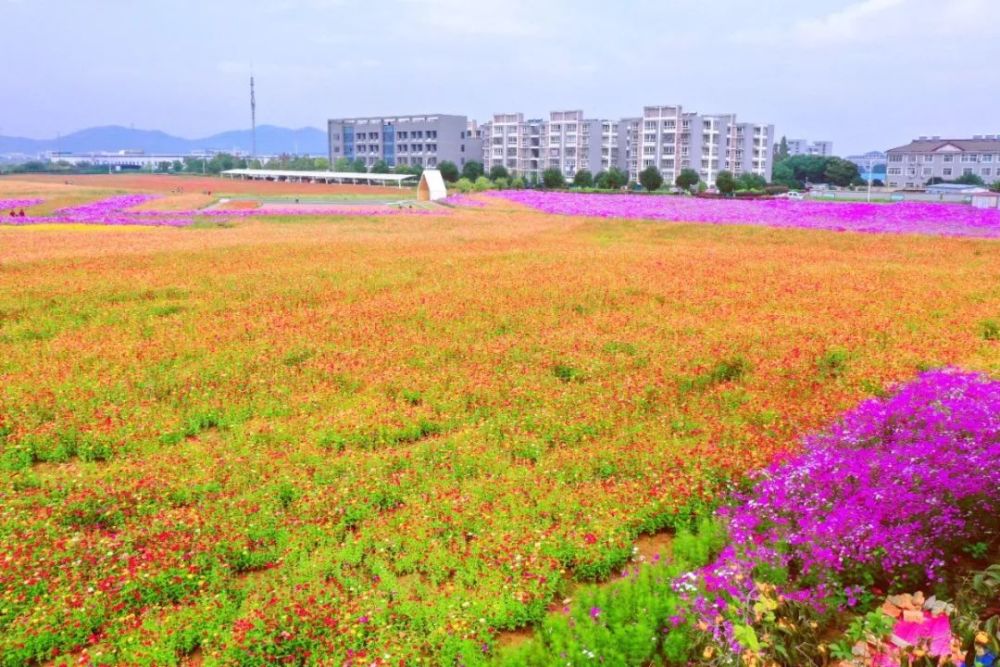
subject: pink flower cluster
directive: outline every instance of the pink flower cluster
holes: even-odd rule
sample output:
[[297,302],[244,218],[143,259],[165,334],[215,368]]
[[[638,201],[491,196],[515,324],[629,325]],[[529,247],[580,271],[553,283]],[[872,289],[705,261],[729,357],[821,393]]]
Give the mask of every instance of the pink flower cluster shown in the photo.
[[798,228],[875,233],[911,233],[968,237],[1000,238],[1000,209],[980,209],[960,204],[905,202],[881,204],[782,200],[703,199],[687,196],[589,194],[527,190],[488,191],[487,195],[523,204],[547,213],[610,218],[642,219],[719,224],[744,224],[788,228]]
[[[376,216],[406,214],[427,215],[441,212],[424,209],[406,209],[395,207],[324,205],[302,208],[295,207],[234,210],[217,209],[182,211],[136,211],[130,209],[158,197],[150,194],[131,194],[116,196],[82,205],[60,209],[53,215],[0,218],[0,224],[24,225],[48,223],[67,223],[115,226],[134,226],[186,227],[194,223],[196,217],[205,217],[221,221],[260,216],[285,215],[289,216],[316,215],[343,215]],[[0,205],[7,201],[22,201],[25,206],[37,204],[41,200],[0,200]]]
[[719,643],[733,645],[732,624],[712,621],[739,606],[749,607],[758,594],[755,582],[781,572],[785,596],[827,606],[833,599],[848,605],[872,582],[889,588],[903,584],[925,584],[939,580],[967,544],[992,541],[1000,532],[1000,382],[984,375],[947,370],[928,371],[890,397],[863,402],[828,430],[806,440],[805,454],[762,472],[754,489],[727,513],[731,543],[714,562],[697,573],[699,596],[691,600],[692,611],[712,628]]
[[44,200],[37,198],[31,198],[29,199],[0,199],[0,212],[6,212],[9,210],[19,210],[40,204]]

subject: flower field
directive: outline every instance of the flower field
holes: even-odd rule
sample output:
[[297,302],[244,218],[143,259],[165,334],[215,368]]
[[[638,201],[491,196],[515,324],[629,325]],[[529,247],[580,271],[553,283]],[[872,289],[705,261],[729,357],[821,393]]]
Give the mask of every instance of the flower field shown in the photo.
[[967,205],[907,202],[879,204],[780,200],[703,199],[679,196],[595,195],[524,190],[509,190],[489,194],[548,213],[613,218],[644,219],[721,224],[746,224],[785,228],[796,228],[875,233],[928,234],[967,237],[1000,238],[1000,209],[977,209]]
[[[1000,375],[1000,350],[988,324],[1000,317],[1000,245],[991,239],[881,234],[836,235],[764,226],[656,225],[517,209],[492,203],[483,208],[452,208],[415,215],[302,217],[296,225],[230,210],[233,226],[81,230],[0,226],[0,664],[245,665],[288,664],[386,665],[487,664],[499,658],[502,632],[540,621],[573,582],[605,579],[628,563],[639,536],[689,526],[748,473],[799,455],[804,436],[901,381],[958,382],[962,375],[920,375],[943,365]],[[55,189],[39,196],[84,218],[97,208],[141,204],[151,192],[76,191],[62,196]],[[609,619],[608,603],[598,596],[581,615],[596,625]],[[171,221],[176,210],[129,214]],[[861,555],[866,536],[848,533]],[[871,500],[850,495],[858,513]],[[915,455],[936,455],[932,441]]]

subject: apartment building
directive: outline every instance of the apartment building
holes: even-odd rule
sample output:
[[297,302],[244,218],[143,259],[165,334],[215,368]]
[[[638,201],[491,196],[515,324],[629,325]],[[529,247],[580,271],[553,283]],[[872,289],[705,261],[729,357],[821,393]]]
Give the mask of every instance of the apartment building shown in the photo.
[[638,173],[652,165],[661,172],[668,183],[672,183],[683,167],[682,159],[690,159],[689,146],[682,154],[682,137],[691,121],[685,119],[681,106],[645,106],[640,121],[639,132],[636,136],[638,143],[635,161],[630,161],[628,174],[632,180],[638,180]]
[[369,168],[381,159],[391,167],[404,165],[435,167],[445,161],[451,161],[461,168],[468,160],[479,160],[482,153],[482,139],[475,136],[476,128],[470,126],[466,116],[442,114],[423,114],[417,115],[332,119],[328,121],[329,158],[332,164],[341,158],[363,159]]
[[546,122],[541,119],[525,119],[524,113],[496,113],[491,120],[481,125],[483,141],[482,161],[487,174],[494,166],[503,166],[510,172],[530,179],[533,173],[539,180],[546,167],[547,131]]
[[942,139],[938,137],[920,137],[907,145],[887,150],[886,184],[890,187],[901,188],[912,188],[924,186],[930,179],[939,178],[949,182],[965,175],[977,175],[989,184],[1000,179],[1000,135],[977,135],[970,139]]
[[827,157],[833,156],[833,143],[830,141],[815,141],[811,142],[805,139],[787,139],[788,152],[790,156],[805,155]]
[[663,175],[667,182],[672,182],[683,169],[694,169],[708,186],[713,186],[719,171],[727,170],[736,175],[755,173],[770,181],[773,162],[774,125],[737,122],[736,114],[701,114],[683,111],[681,105],[644,107],[641,123],[641,148],[637,162],[630,164],[629,175],[636,180],[640,171],[654,165]]
[[578,170],[587,170],[594,174],[600,171],[601,163],[602,129],[600,120],[584,118],[584,113],[580,110],[551,112],[546,128],[546,149],[545,169],[559,169],[567,180],[572,180]]
[[772,124],[746,123],[733,123],[730,129],[729,146],[729,154],[727,158],[728,169],[737,176],[747,173],[757,174],[770,181],[772,175],[773,161],[773,149],[775,137],[775,130]]
[[642,116],[611,120],[588,119],[581,110],[551,112],[547,120],[526,120],[523,113],[499,113],[482,126],[484,143],[483,163],[487,171],[497,163],[527,178],[534,174],[539,178],[545,169],[558,168],[569,181],[580,170],[586,169],[595,174],[613,167],[623,170],[635,181],[643,169],[654,165],[668,182],[673,182],[682,169],[693,168],[709,186],[714,185],[717,174],[724,169],[736,174],[755,173],[770,181],[773,159],[774,125],[738,122],[735,114],[701,114],[684,111],[680,105],[644,106]]
[[634,170],[637,158],[636,149],[640,144],[639,139],[641,119],[636,117],[617,120],[606,119],[601,121],[601,150],[600,171],[606,171],[614,167],[626,173],[630,173]]

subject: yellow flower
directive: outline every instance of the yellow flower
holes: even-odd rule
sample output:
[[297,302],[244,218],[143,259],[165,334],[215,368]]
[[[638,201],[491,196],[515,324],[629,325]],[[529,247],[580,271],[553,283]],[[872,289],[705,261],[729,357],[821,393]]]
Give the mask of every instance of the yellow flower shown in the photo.
[[986,632],[981,631],[976,634],[975,639],[975,643],[984,645],[989,642],[989,638]]
[[714,647],[708,645],[703,652],[703,658],[706,660],[711,659],[714,653]]

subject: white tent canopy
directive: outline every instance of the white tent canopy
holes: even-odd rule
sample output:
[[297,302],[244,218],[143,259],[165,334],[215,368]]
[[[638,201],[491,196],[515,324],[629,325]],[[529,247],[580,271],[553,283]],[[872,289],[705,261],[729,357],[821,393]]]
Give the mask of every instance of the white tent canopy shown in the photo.
[[417,200],[426,201],[436,201],[447,197],[447,191],[445,183],[440,171],[436,169],[425,169],[422,173],[418,187]]
[[276,180],[298,182],[304,182],[365,183],[371,185],[396,185],[401,187],[406,180],[416,178],[410,174],[385,174],[361,172],[306,171],[258,169],[230,169],[222,172],[222,175],[233,178],[257,180]]

